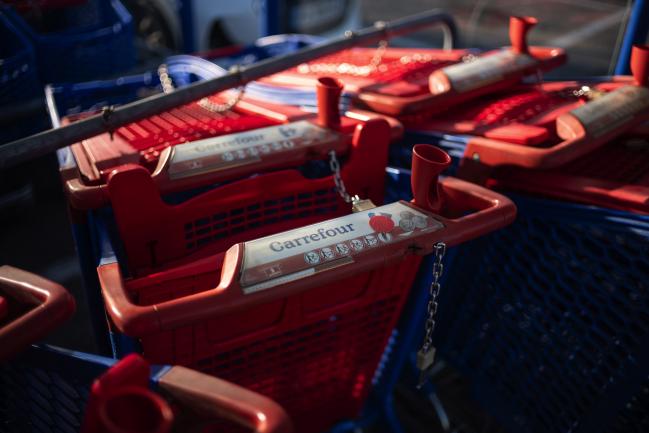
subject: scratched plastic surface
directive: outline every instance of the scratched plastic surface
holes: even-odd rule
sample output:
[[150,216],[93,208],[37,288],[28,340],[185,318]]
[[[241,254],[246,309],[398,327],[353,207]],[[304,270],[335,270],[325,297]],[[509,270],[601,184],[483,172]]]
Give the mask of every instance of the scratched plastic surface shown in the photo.
[[[447,286],[454,289],[444,292],[437,332],[439,353],[452,364],[459,367],[477,384],[476,395],[480,403],[512,431],[536,433],[579,431],[648,431],[598,424],[607,411],[628,406],[620,423],[629,426],[647,426],[646,406],[641,410],[637,405],[648,400],[641,389],[633,390],[647,374],[646,363],[640,361],[649,335],[649,217],[553,201],[518,197],[515,201],[518,208],[517,220],[512,226],[461,247],[458,253],[464,266],[450,269]],[[629,380],[633,386],[615,389],[616,385]],[[464,272],[465,266],[479,271],[471,273]]]
[[[308,75],[325,75],[338,77],[342,79],[350,78],[370,79],[380,84],[375,88],[370,89],[385,94],[394,93],[395,96],[413,96],[428,93],[428,78],[431,73],[438,69],[457,62],[457,58],[453,59],[444,59],[443,55],[439,57],[431,54],[413,52],[405,55],[401,50],[396,54],[387,49],[376,69],[369,67],[376,52],[375,48],[357,48],[347,50],[320,58],[316,61],[309,63],[311,70],[304,64],[290,70],[290,72]],[[341,72],[345,64],[360,67],[360,73],[356,74]],[[392,91],[388,86],[389,82],[397,84]],[[314,69],[318,65],[324,65],[322,71]],[[399,82],[409,84],[403,87]],[[332,64],[339,68],[332,68]]]
[[[234,109],[221,113],[217,113],[204,109],[196,103],[191,103],[149,118],[132,123],[118,129],[116,133],[124,139],[134,148],[140,151],[145,162],[152,162],[157,160],[161,151],[170,146],[184,142],[233,133],[273,125],[279,123],[258,115],[251,115]],[[223,102],[214,98],[215,102]]]

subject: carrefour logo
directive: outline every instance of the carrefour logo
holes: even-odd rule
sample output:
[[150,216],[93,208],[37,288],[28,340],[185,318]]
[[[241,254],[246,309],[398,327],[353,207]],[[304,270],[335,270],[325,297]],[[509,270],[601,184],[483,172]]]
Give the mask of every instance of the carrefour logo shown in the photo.
[[355,232],[354,223],[344,225],[328,229],[320,228],[309,234],[281,242],[277,241],[271,242],[269,246],[272,251],[276,252],[280,252],[285,250],[308,245],[312,242],[318,242],[330,238],[334,238],[338,236]]

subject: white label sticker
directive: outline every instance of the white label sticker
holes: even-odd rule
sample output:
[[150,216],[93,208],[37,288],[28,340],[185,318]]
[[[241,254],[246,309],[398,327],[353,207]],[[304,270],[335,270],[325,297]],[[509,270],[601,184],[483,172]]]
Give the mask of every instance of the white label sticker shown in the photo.
[[471,62],[465,63],[460,63],[446,67],[441,70],[448,78],[451,83],[453,89],[459,92],[465,92],[497,82],[503,79],[507,74],[530,67],[536,62],[530,55],[514,53],[509,49],[505,49],[495,54],[482,56]]
[[321,127],[305,120],[285,124],[262,128],[239,133],[205,139],[174,146],[168,171],[170,178],[174,179],[260,161],[265,155],[277,154],[292,151],[296,148],[314,146],[338,141],[342,138],[337,132]]
[[587,132],[594,137],[598,137],[623,125],[631,120],[635,114],[649,109],[649,89],[638,86],[624,86],[597,98],[571,111],[574,116],[579,119]]
[[405,239],[417,233],[436,231],[445,226],[439,221],[404,202],[398,202],[372,209],[245,243],[244,248],[244,257],[241,276],[241,284],[245,293],[252,293],[307,276],[339,264],[346,264],[354,261],[354,257],[364,254],[376,253],[377,248]]

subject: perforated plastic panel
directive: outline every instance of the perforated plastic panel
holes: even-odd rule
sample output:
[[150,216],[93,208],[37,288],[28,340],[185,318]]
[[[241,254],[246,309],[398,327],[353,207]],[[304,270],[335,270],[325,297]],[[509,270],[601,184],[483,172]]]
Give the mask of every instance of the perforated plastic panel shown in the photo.
[[221,113],[212,112],[202,108],[197,103],[191,103],[158,115],[126,125],[117,129],[116,133],[126,140],[133,147],[141,152],[145,161],[154,161],[158,159],[159,153],[167,147],[187,141],[191,141],[273,125],[279,123],[258,115],[250,115],[239,112],[235,109]]
[[640,391],[629,400],[620,414],[611,433],[643,433],[649,431],[649,376],[643,383]]
[[[482,135],[481,131],[514,123],[535,124],[536,117],[560,106],[578,101],[578,98],[573,95],[573,91],[578,90],[576,86],[567,86],[561,89],[544,91],[532,86],[527,86],[521,89],[514,90],[505,94],[500,93],[492,95],[484,96],[471,104],[465,104],[444,114],[442,120],[450,125],[454,122],[460,122],[475,125],[476,130],[475,135]],[[400,118],[406,127],[416,130],[430,122],[432,116],[428,113],[424,112]]]
[[83,419],[85,406],[89,395],[89,388],[93,380],[107,368],[113,361],[104,359],[101,363],[98,357],[90,357],[86,359],[74,356],[66,356],[45,350],[29,350],[27,354],[10,363],[0,365],[0,431],[4,433],[32,432],[45,433],[54,432],[78,433]]
[[[326,75],[341,78],[355,78],[370,79],[382,84],[400,81],[412,85],[408,89],[401,87],[398,91],[398,96],[410,96],[424,93],[428,93],[428,78],[431,73],[438,69],[457,62],[457,58],[453,59],[449,56],[445,59],[443,55],[436,56],[430,53],[422,52],[399,50],[394,51],[388,50],[381,54],[377,49],[355,48],[322,57],[307,64],[303,64],[288,71],[290,72],[307,75],[320,76]],[[382,93],[390,94],[389,89],[381,88]],[[377,68],[372,68],[373,62],[377,62]]]
[[[473,380],[478,400],[514,432],[564,432],[587,431],[593,426],[609,432],[611,427],[597,422],[625,401],[631,401],[633,395],[619,396],[621,391],[614,387],[641,371],[646,378],[648,366],[642,362],[649,336],[649,218],[611,211],[556,202],[519,198],[516,202],[519,212],[517,221],[510,227],[463,247],[457,255],[462,266],[455,266],[451,271],[440,310],[443,314],[437,333],[439,350],[448,361],[462,369]],[[629,410],[627,415],[636,426],[643,411]]]
[[[141,337],[142,354],[151,362],[180,364],[233,382],[272,398],[285,408],[293,420],[297,432],[318,432],[331,427],[337,422],[356,417],[363,404],[382,355],[419,265],[420,257],[412,256],[399,265],[364,274],[282,299],[251,307],[243,312],[222,315],[207,321],[197,321],[192,325]],[[191,277],[170,279],[164,282],[150,282],[148,287],[142,287],[142,281],[138,282],[141,303],[160,300],[170,295],[175,298],[215,287],[220,273],[217,264],[204,273],[195,274]]]

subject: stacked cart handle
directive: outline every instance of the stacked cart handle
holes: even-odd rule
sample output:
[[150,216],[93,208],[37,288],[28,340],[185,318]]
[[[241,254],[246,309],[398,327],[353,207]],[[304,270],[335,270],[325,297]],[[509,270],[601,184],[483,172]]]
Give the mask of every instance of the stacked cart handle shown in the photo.
[[[646,84],[649,74],[649,46],[633,46],[631,65],[635,83],[621,86],[556,118],[557,135],[561,139],[557,144],[549,147],[540,147],[528,146],[478,137],[472,137],[467,144],[465,156],[487,166],[508,165],[515,165],[520,167],[546,169],[557,167],[589,153],[613,139],[626,133],[649,119],[649,89]],[[516,126],[512,125],[503,128],[509,128],[513,136]]]
[[30,344],[35,342],[42,338],[69,318],[75,311],[75,300],[63,287],[58,284],[25,271],[6,265],[0,267],[0,361],[5,360],[19,352]]
[[226,418],[240,426],[248,428],[257,433],[289,433],[293,431],[287,414],[277,403],[263,396],[249,390],[226,381],[179,366],[174,366],[164,374],[158,383],[160,390],[174,401],[184,406],[191,407],[200,418],[206,420],[213,420]]
[[[140,306],[131,301],[117,263],[100,266],[98,272],[108,313],[115,326],[127,335],[142,335],[179,326],[189,320],[201,320],[273,300],[397,262],[409,254],[429,254],[437,242],[444,242],[450,246],[469,240],[511,223],[515,215],[515,207],[511,201],[499,194],[476,185],[453,178],[438,179],[438,174],[450,164],[450,157],[440,149],[427,145],[416,145],[414,151],[413,190],[415,198],[412,203],[401,201],[259,239],[234,245],[225,253],[220,283],[214,289],[154,305]],[[213,256],[200,260],[204,262],[217,259]]]
[[201,431],[206,424],[225,419],[258,433],[291,433],[293,428],[284,410],[272,400],[234,384],[180,366],[166,367],[155,378],[157,393],[149,388],[151,369],[147,361],[138,355],[130,354],[109,369],[92,384],[81,433],[116,433],[127,432],[167,433],[182,426],[184,432]]

